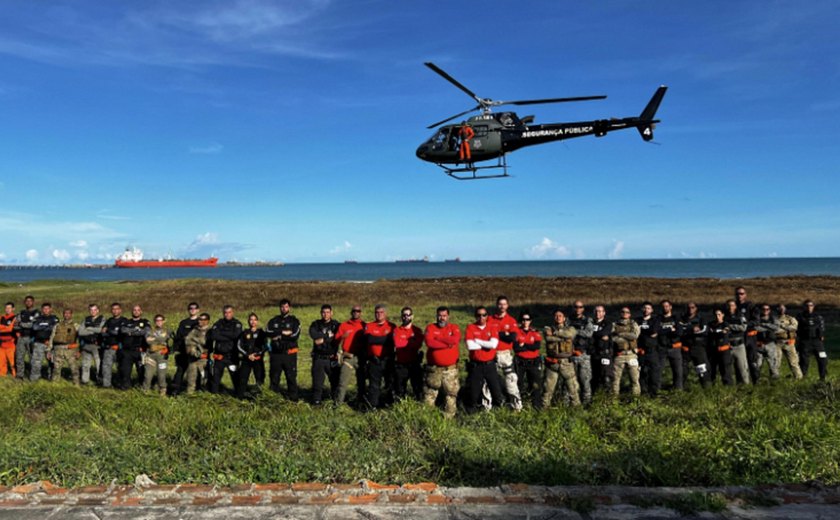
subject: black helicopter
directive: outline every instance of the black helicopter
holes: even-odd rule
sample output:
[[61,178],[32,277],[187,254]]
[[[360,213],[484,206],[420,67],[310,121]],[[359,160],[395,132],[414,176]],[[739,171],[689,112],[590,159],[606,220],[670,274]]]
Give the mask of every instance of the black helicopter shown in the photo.
[[[461,180],[508,177],[506,154],[527,146],[591,135],[602,137],[612,131],[636,127],[644,141],[652,141],[655,124],[661,121],[653,118],[668,88],[660,85],[639,117],[612,118],[588,121],[533,125],[534,115],[519,118],[515,112],[492,112],[491,108],[506,105],[528,105],[606,99],[605,95],[528,100],[510,101],[498,101],[478,96],[433,63],[427,62],[425,65],[477,101],[477,106],[428,126],[433,128],[474,111],[481,110],[482,114],[471,117],[465,122],[441,127],[437,132],[417,149],[416,156],[422,160],[434,163],[443,169],[451,177]],[[475,163],[497,159],[497,164],[479,166]],[[483,172],[501,169],[501,173]]]

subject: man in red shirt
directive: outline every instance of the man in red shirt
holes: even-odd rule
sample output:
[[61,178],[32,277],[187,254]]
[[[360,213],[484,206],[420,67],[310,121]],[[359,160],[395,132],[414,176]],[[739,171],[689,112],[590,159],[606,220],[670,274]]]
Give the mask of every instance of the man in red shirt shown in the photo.
[[407,383],[410,381],[414,398],[419,400],[422,395],[423,374],[421,367],[421,357],[420,352],[424,338],[423,331],[412,323],[413,319],[413,310],[409,307],[404,307],[401,311],[401,325],[393,330],[393,340],[395,351],[394,378],[394,392],[396,400],[406,397]]
[[387,308],[383,305],[377,305],[374,310],[375,321],[365,325],[364,336],[367,347],[367,369],[368,385],[366,398],[368,407],[374,409],[379,408],[383,379],[388,383],[390,379],[394,353],[393,332],[396,325],[387,320]]
[[[485,409],[491,409],[492,405],[501,406],[504,400],[496,365],[497,349],[500,343],[498,329],[488,324],[488,312],[485,307],[481,306],[475,310],[475,323],[468,325],[465,334],[470,361],[468,368],[467,384],[469,388],[472,402],[469,408],[473,412],[483,405]],[[492,400],[489,406],[483,403],[483,389],[485,385],[490,394]]]
[[535,407],[540,406],[542,381],[540,349],[542,340],[540,332],[533,328],[531,314],[523,311],[520,316],[520,323],[517,341],[514,346],[515,358],[515,365],[520,393],[533,402]]
[[[496,363],[502,374],[505,391],[513,409],[519,412],[522,408],[522,402],[518,385],[518,378],[514,366],[513,345],[517,340],[517,336],[519,331],[517,321],[508,314],[509,302],[507,296],[498,296],[496,304],[498,313],[488,318],[488,324],[497,331],[499,342],[496,354]],[[491,395],[486,386],[483,391],[483,405],[489,409]]]
[[351,309],[351,318],[340,325],[335,336],[341,347],[339,352],[340,366],[339,387],[336,396],[336,404],[344,403],[347,391],[351,380],[355,377],[357,384],[357,402],[362,403],[365,393],[365,352],[366,346],[363,331],[366,323],[361,319],[363,309],[358,305],[354,305]]
[[436,309],[436,322],[428,325],[425,330],[424,335],[427,351],[424,384],[424,402],[430,406],[434,406],[440,390],[443,389],[445,396],[445,415],[452,418],[455,414],[457,409],[457,397],[460,387],[457,364],[459,356],[459,349],[461,333],[457,325],[449,323],[449,308],[442,306]]

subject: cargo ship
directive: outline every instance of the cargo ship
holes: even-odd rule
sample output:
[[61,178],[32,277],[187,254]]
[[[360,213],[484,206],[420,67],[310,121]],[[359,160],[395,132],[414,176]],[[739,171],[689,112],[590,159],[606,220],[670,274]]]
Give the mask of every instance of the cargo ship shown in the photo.
[[114,267],[121,268],[163,268],[186,267],[217,267],[218,258],[212,257],[205,259],[169,259],[143,260],[143,252],[139,249],[134,247],[127,249],[115,259]]
[[394,261],[397,263],[429,263],[429,260],[430,261],[428,256],[424,256],[423,258],[419,259],[415,258],[405,259],[398,259]]

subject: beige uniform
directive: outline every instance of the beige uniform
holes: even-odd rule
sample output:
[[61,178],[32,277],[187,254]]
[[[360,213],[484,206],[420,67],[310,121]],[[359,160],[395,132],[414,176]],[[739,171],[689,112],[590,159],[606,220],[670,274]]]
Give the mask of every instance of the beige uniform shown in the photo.
[[629,374],[632,386],[632,395],[637,396],[641,394],[640,381],[640,370],[638,358],[636,352],[638,338],[640,334],[640,327],[633,319],[621,319],[613,325],[612,339],[616,349],[616,354],[614,362],[614,377],[612,390],[614,395],[619,395],[622,376],[625,368]]
[[559,379],[562,379],[565,390],[570,397],[572,406],[577,406],[581,404],[579,393],[579,388],[576,376],[574,364],[571,359],[573,352],[573,340],[577,333],[575,328],[567,325],[561,326],[554,325],[545,327],[544,332],[546,347],[544,389],[542,399],[542,407],[547,408],[551,405]]
[[207,364],[207,355],[206,338],[207,334],[210,329],[209,325],[203,328],[197,327],[191,330],[185,339],[185,351],[189,360],[189,364],[186,372],[187,388],[187,394],[191,394],[195,392],[198,378],[203,372]]
[[164,328],[156,328],[148,333],[146,337],[146,341],[149,347],[145,355],[144,363],[145,371],[144,383],[142,388],[146,391],[151,389],[152,380],[157,376],[158,391],[161,395],[165,395],[167,387],[166,380],[166,374],[168,366],[166,356],[169,351],[169,342],[172,336],[170,332]]
[[60,379],[62,370],[66,366],[70,369],[72,378],[74,384],[79,385],[81,376],[79,368],[79,362],[80,352],[78,346],[78,334],[79,324],[72,321],[62,320],[55,328],[52,341],[52,355],[53,369],[50,380],[54,381]]
[[782,357],[786,358],[795,379],[799,380],[804,378],[800,367],[798,354],[796,348],[796,335],[798,327],[798,321],[790,315],[785,314],[778,317],[779,330],[776,334],[776,344],[780,352],[777,352],[775,361],[777,364],[777,371],[781,364]]

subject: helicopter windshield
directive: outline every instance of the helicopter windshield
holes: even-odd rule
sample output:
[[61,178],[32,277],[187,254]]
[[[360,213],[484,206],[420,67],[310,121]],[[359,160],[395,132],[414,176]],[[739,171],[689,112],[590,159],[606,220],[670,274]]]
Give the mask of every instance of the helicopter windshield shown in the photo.
[[437,151],[454,149],[455,143],[454,144],[455,135],[452,131],[452,127],[443,127],[431,137],[432,148]]

